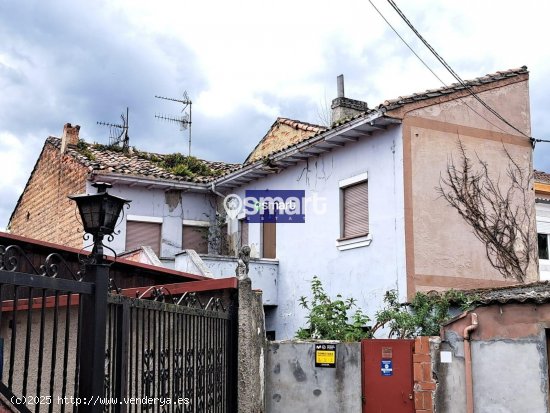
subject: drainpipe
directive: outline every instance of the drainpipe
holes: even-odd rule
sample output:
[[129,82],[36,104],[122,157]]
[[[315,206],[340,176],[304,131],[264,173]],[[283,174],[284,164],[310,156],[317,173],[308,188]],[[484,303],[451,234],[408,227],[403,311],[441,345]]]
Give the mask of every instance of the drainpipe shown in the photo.
[[221,198],[225,198],[225,195],[224,195],[215,189],[215,186],[213,181],[211,184],[211,191],[215,194],[221,197]]
[[467,413],[474,413],[473,392],[472,367],[471,351],[470,338],[470,333],[475,330],[478,326],[478,318],[476,313],[471,313],[471,318],[472,324],[466,327],[463,332],[464,344],[465,370],[466,392],[466,401]]

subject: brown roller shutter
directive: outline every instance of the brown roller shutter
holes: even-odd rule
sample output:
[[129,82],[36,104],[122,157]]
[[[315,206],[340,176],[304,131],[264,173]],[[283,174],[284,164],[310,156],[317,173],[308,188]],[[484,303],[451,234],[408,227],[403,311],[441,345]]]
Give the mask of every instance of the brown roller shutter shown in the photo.
[[183,242],[182,240],[183,249],[190,249],[194,250],[198,253],[203,254],[208,254],[208,237],[209,227],[184,225],[183,228]]
[[263,252],[263,258],[276,258],[276,223],[264,223],[263,226],[262,242]]
[[249,241],[249,224],[247,220],[242,218],[239,222],[240,242],[240,246],[248,245]]
[[368,222],[368,185],[366,181],[344,188],[343,189],[343,238],[349,238],[368,234],[369,227]]
[[126,234],[126,250],[128,251],[140,248],[143,246],[147,246],[151,247],[157,256],[160,256],[161,230],[161,224],[155,223],[132,221],[127,221]]

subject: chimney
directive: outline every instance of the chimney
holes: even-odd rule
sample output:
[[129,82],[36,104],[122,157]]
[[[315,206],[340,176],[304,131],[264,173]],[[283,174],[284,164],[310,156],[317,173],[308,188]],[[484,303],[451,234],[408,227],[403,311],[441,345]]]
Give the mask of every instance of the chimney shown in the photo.
[[61,150],[60,148],[61,154],[65,152],[68,145],[77,145],[79,138],[79,133],[80,127],[78,124],[73,127],[70,123],[64,124],[63,132],[61,140]]
[[367,103],[362,101],[346,98],[344,94],[344,76],[340,74],[337,78],[337,98],[332,101],[331,110],[332,108],[332,124],[339,123],[339,122],[352,117],[358,114],[366,112],[368,109]]

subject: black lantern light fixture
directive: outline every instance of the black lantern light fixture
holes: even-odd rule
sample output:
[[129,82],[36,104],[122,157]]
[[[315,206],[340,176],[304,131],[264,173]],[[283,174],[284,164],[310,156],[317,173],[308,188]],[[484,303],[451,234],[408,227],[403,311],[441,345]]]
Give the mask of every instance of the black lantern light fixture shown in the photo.
[[124,206],[130,203],[131,201],[107,193],[107,188],[112,188],[111,184],[103,182],[97,182],[91,185],[97,189],[97,194],[86,194],[69,196],[70,199],[74,200],[77,204],[84,228],[84,232],[92,235],[94,243],[93,253],[99,256],[103,256],[103,238],[113,234],[118,218]]

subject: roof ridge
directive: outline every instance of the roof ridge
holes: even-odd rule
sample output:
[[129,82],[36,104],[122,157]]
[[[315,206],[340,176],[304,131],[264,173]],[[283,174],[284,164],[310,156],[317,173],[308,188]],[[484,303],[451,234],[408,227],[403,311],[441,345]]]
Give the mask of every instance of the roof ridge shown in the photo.
[[[392,99],[385,100],[376,107],[378,108],[386,108],[390,106],[401,106],[414,101],[422,100],[449,94],[466,89],[467,88],[460,83],[454,83],[434,89],[428,89],[423,92],[417,92]],[[529,74],[528,67],[524,65],[518,68],[509,69],[504,71],[498,71],[481,76],[468,80],[464,80],[464,85],[469,86],[480,86],[482,85],[496,82],[523,74]]]

